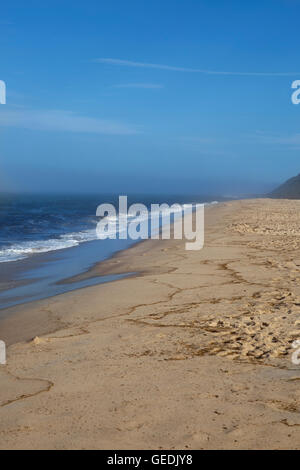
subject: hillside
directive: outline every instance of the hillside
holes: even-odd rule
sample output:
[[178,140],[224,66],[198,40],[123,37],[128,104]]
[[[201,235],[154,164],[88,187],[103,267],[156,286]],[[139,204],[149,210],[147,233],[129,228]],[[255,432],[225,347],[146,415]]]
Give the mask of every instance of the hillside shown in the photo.
[[299,175],[290,179],[270,193],[268,197],[274,198],[291,199],[300,199],[300,173]]

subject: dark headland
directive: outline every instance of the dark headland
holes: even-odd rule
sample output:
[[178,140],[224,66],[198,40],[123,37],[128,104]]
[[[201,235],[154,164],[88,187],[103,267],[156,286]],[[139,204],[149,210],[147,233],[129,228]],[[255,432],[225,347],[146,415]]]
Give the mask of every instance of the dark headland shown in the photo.
[[299,175],[290,179],[270,193],[268,197],[272,198],[291,199],[300,199],[300,174],[297,174]]

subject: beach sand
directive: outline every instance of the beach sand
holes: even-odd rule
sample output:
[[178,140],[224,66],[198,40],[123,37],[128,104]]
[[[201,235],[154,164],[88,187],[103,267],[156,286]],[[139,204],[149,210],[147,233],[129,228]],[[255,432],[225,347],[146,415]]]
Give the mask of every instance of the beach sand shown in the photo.
[[206,245],[202,251],[185,251],[184,241],[145,241],[97,266],[84,276],[130,272],[138,275],[112,283],[86,288],[52,298],[9,309],[0,325],[0,338],[8,343],[8,365],[0,367],[0,449],[297,449],[300,441],[300,365],[294,365],[291,360],[293,341],[300,338],[300,201],[265,200],[229,201],[206,210]]

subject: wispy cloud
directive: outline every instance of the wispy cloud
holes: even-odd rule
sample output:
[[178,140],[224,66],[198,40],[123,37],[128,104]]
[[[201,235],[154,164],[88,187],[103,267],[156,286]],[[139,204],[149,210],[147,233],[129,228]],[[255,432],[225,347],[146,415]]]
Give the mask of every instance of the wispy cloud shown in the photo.
[[178,139],[179,140],[186,143],[206,144],[216,143],[215,142],[212,138],[198,137],[185,136]]
[[287,135],[272,134],[262,131],[257,131],[254,137],[250,138],[253,140],[261,142],[259,143],[274,145],[283,145],[287,146],[296,147],[298,148],[300,145],[300,133],[296,133]]
[[162,84],[144,83],[128,83],[126,84],[121,84],[113,85],[113,88],[127,88],[146,89],[162,89],[163,87],[163,85]]
[[114,58],[98,58],[93,60],[94,62],[112,65],[132,67],[141,68],[158,69],[168,71],[178,72],[197,73],[205,74],[210,75],[222,75],[245,76],[295,76],[300,74],[300,72],[251,72],[229,71],[223,71],[211,70],[196,68],[191,68],[185,67],[151,63],[143,62],[139,62],[127,60],[118,59]]
[[104,134],[113,135],[131,135],[139,133],[139,129],[134,126],[110,120],[99,119],[80,115],[73,112],[61,110],[27,110],[29,109],[6,110],[0,109],[0,127],[11,127],[35,130],[52,131],[58,131],[82,133]]

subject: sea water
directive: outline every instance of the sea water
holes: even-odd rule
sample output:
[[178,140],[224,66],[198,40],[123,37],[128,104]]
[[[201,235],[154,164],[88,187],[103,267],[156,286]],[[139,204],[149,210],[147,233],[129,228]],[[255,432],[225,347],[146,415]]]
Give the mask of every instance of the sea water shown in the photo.
[[[112,276],[103,276],[74,283],[60,283],[65,279],[70,278],[87,270],[95,264],[108,258],[118,251],[126,249],[137,241],[127,240],[97,240],[96,226],[100,219],[96,217],[97,207],[103,203],[108,203],[118,206],[118,195],[9,195],[1,194],[0,199],[0,309],[6,308],[18,304],[55,295],[78,288],[119,279],[120,275]],[[128,204],[141,203],[150,208],[151,204],[188,204],[214,201],[217,197],[168,195],[130,195],[128,199]]]

